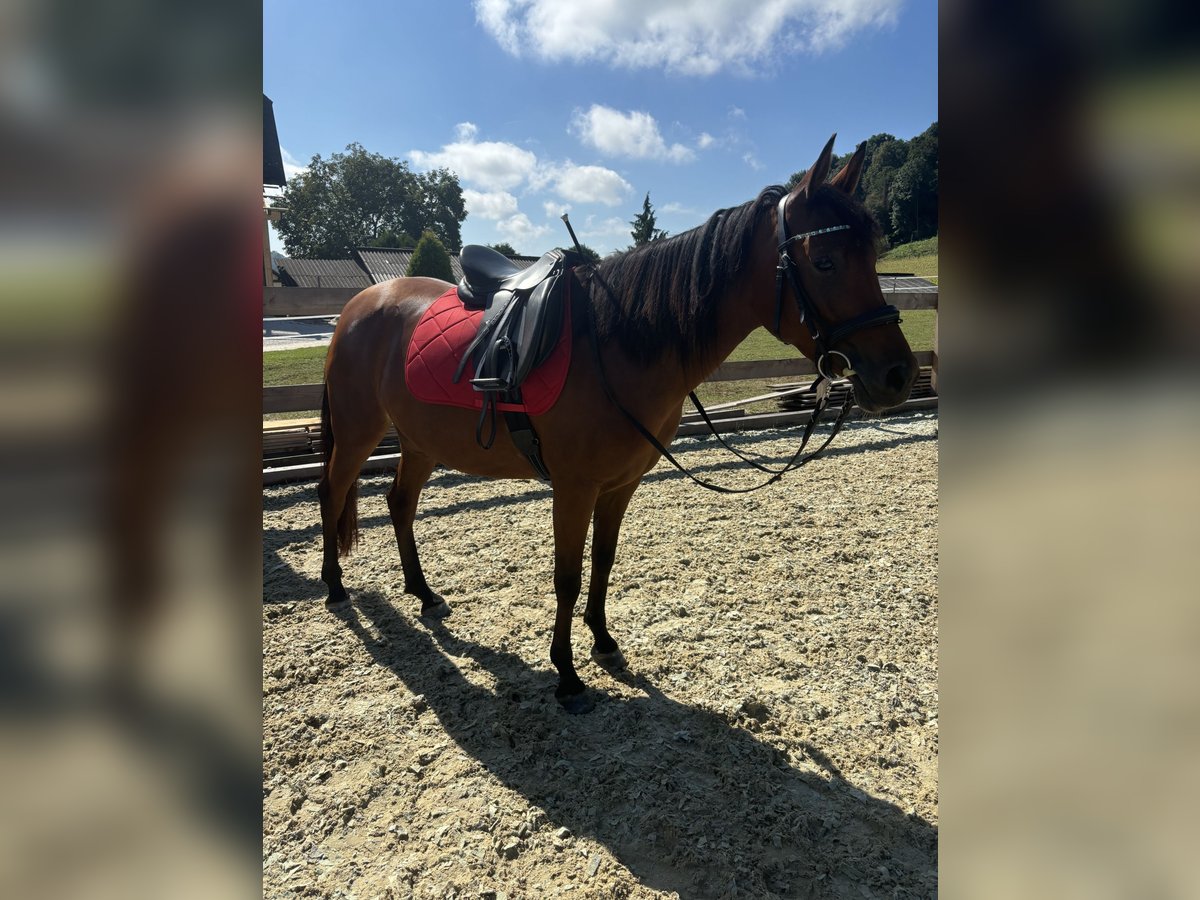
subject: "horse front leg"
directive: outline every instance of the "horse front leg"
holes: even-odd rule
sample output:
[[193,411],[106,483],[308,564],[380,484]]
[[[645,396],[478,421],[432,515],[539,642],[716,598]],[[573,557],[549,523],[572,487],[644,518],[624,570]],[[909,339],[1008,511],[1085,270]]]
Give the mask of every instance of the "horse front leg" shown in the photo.
[[550,657],[559,674],[559,683],[555,692],[555,697],[569,714],[587,713],[594,705],[573,665],[571,642],[571,632],[573,611],[580,592],[583,552],[589,524],[599,491],[593,486],[556,487],[553,500],[553,518],[555,549],[554,581],[557,605]]
[[596,664],[610,673],[615,674],[625,670],[627,666],[626,660],[607,628],[605,605],[611,570],[614,563],[620,528],[630,499],[640,484],[640,480],[601,495],[596,504],[592,537],[592,563],[589,590],[583,619],[592,631],[594,642],[591,655]]

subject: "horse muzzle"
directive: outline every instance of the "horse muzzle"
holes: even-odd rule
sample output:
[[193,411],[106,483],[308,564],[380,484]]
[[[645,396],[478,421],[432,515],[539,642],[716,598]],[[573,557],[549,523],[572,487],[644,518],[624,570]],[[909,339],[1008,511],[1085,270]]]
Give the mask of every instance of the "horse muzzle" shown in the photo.
[[909,397],[919,371],[915,357],[909,354],[908,358],[888,364],[876,366],[861,362],[856,365],[850,380],[854,387],[857,406],[869,413],[880,413],[898,406],[905,402]]

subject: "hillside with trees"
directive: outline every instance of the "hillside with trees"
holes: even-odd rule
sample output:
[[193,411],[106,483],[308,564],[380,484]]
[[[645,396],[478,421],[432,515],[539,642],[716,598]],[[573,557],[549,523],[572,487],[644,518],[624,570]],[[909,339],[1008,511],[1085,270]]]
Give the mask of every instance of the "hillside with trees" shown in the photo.
[[[870,210],[881,227],[890,247],[931,237],[938,233],[938,123],[934,122],[925,131],[909,140],[903,140],[886,133],[877,134],[866,140],[866,158],[856,195]],[[831,171],[835,173],[851,158],[852,152],[835,157]],[[790,188],[798,183],[807,170],[802,170],[793,174],[786,185]]]

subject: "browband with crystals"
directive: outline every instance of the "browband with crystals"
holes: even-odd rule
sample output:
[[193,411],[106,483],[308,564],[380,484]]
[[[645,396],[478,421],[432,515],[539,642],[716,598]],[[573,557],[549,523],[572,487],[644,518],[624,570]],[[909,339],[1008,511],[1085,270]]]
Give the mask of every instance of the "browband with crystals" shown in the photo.
[[850,230],[851,226],[846,224],[831,226],[814,230],[791,236],[778,245],[781,252],[792,242],[805,239],[812,236],[845,230]]

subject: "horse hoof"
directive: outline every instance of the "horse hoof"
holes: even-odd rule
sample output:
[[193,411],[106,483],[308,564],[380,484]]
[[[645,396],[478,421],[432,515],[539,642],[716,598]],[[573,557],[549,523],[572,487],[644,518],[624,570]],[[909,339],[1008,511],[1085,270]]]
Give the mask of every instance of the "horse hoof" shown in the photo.
[[451,609],[448,603],[443,599],[438,602],[422,608],[420,615],[421,618],[440,620],[444,619],[451,615]]
[[614,675],[626,671],[627,667],[627,662],[622,652],[618,649],[608,653],[602,653],[593,648],[591,652],[591,657],[596,664],[609,673]]
[[331,596],[325,600],[325,604],[326,608],[331,611],[344,611],[350,606],[350,598],[348,594],[344,593],[338,597]]
[[586,691],[558,699],[558,701],[565,711],[571,715],[578,715],[590,712],[595,707],[595,702],[590,693]]

